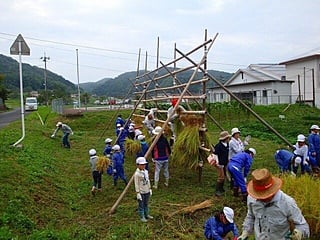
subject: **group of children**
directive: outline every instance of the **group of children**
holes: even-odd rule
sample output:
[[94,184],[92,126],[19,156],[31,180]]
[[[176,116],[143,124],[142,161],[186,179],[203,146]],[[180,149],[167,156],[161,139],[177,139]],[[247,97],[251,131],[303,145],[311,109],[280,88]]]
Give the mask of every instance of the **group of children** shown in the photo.
[[[99,158],[95,149],[89,149],[89,160],[91,167],[93,182],[91,191],[94,196],[97,191],[101,191],[101,175],[105,172],[113,177],[113,183],[115,187],[119,178],[123,180],[126,186],[128,182],[124,172],[124,167],[125,141],[128,136],[129,138],[129,128],[134,127],[134,123],[131,122],[128,129],[124,128],[125,123],[120,114],[116,121],[116,130],[117,140],[115,145],[112,144],[113,140],[110,138],[105,138],[105,146],[103,152],[103,156],[110,161],[106,165],[103,171],[102,168],[98,168],[100,156]],[[137,167],[134,176],[135,190],[137,194],[138,208],[138,213],[141,221],[145,222],[153,218],[149,213],[149,207],[148,205],[149,199],[152,193],[148,169],[148,162],[145,155],[149,148],[144,135],[140,132],[135,132],[134,140],[139,141],[141,148],[136,154],[136,163]],[[152,134],[156,135],[162,132],[161,126],[152,130]],[[157,154],[160,150],[155,147],[155,151]],[[153,156],[156,161],[158,156]]]
[[296,143],[292,147],[293,150],[291,151],[287,149],[281,149],[276,151],[274,157],[276,162],[279,167],[281,173],[290,173],[295,176],[297,173],[300,165],[301,171],[301,175],[306,173],[311,174],[312,172],[319,173],[320,155],[320,138],[319,131],[320,129],[318,125],[312,125],[310,128],[310,133],[307,139],[303,134],[298,134]]

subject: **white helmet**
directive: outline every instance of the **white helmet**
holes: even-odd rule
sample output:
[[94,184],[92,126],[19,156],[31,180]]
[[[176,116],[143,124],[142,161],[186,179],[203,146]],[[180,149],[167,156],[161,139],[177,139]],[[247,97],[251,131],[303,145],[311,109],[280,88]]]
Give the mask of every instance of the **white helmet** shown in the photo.
[[120,150],[120,146],[116,144],[117,145],[115,145],[111,148],[116,151],[119,151]]
[[56,125],[56,127],[58,127],[62,125],[62,122],[59,121]]
[[228,207],[224,207],[223,210],[223,212],[225,216],[229,223],[233,223],[234,213],[233,209],[232,209]]
[[297,137],[297,142],[305,142],[305,136],[303,134],[299,134]]
[[96,155],[96,150],[94,149],[90,149],[89,152],[90,157],[91,156]]
[[105,141],[105,143],[111,143],[112,141],[112,139],[110,138],[106,138]]
[[256,150],[253,148],[249,148],[248,150],[254,155],[256,155]]

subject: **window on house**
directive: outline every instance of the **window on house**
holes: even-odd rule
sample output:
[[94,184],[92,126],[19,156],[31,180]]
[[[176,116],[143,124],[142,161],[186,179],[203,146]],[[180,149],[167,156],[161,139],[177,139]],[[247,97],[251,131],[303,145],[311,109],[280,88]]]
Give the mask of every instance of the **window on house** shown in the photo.
[[264,96],[262,97],[267,97],[267,90],[263,90],[262,95]]

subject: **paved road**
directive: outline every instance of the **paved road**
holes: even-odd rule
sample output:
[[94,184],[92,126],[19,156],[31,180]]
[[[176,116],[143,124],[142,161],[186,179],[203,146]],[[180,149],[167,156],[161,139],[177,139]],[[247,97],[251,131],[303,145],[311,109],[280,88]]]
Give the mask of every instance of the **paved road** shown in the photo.
[[[20,108],[13,109],[15,110],[0,113],[0,129],[3,128],[10,123],[17,120],[21,120],[21,108]],[[30,113],[31,112],[25,112],[25,116]]]

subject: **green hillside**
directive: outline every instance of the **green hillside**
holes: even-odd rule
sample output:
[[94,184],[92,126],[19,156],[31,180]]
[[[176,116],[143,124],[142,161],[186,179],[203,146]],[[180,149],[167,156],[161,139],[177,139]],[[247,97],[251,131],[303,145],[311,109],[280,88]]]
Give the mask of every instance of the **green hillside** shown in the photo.
[[[14,93],[18,93],[20,90],[19,67],[19,63],[14,59],[10,57],[0,54],[0,74],[4,76],[6,88],[10,90]],[[44,91],[44,69],[33,66],[23,63],[22,66],[23,72],[23,76],[24,92],[37,91]],[[47,91],[53,91],[57,93],[61,92],[74,93],[78,90],[75,85],[57,74],[47,70]]]
[[[80,85],[85,91],[91,94],[95,94],[99,96],[110,96],[117,97],[121,98],[121,96],[126,96],[128,92],[131,93],[131,98],[134,90],[133,84],[137,74],[136,72],[126,72],[114,78],[104,79],[94,84],[92,83],[85,83]],[[232,75],[231,73],[213,70],[209,70],[208,72],[217,79],[223,82],[227,81]],[[177,78],[183,83],[186,83],[190,78],[193,72],[193,71],[189,70],[182,73],[177,74]],[[172,78],[168,77],[167,79],[160,81],[163,82],[161,86],[162,87],[172,86]],[[198,86],[191,86],[189,90],[192,92],[196,93],[200,90]],[[204,75],[200,73],[195,76],[195,79],[199,79]],[[164,70],[159,71],[159,75],[164,75],[164,73],[168,73]],[[207,87],[212,87],[214,83],[210,81]],[[143,75],[143,72],[141,70],[140,75]]]
[[[169,166],[170,176],[170,185],[167,189],[163,184],[163,176],[161,175],[159,189],[154,190],[150,202],[151,214],[155,217],[146,224],[139,221],[135,191],[132,185],[112,216],[109,211],[124,189],[124,185],[120,180],[117,187],[112,186],[111,176],[104,175],[102,181],[103,190],[94,197],[90,193],[92,180],[89,164],[88,149],[95,148],[100,155],[104,147],[104,138],[109,137],[115,139],[114,126],[114,119],[118,111],[85,112],[82,117],[66,118],[53,114],[45,107],[40,107],[38,112],[45,121],[43,126],[35,111],[26,117],[26,136],[20,147],[9,147],[21,137],[20,122],[15,122],[0,131],[1,144],[0,149],[0,239],[107,239],[203,239],[203,223],[215,211],[226,205],[235,209],[235,221],[240,230],[246,211],[246,206],[237,198],[232,196],[232,191],[228,189],[221,198],[214,196],[216,177],[216,171],[205,162],[200,183],[198,179],[198,171],[177,167],[171,161]],[[280,147],[288,147],[284,143],[260,122],[237,104],[208,105],[208,111],[226,130],[239,126],[243,137],[249,133],[252,137],[249,147],[253,147],[258,151],[251,169],[267,167],[276,175],[278,170],[272,155]],[[296,141],[296,136],[301,133],[307,135],[310,126],[319,122],[320,110],[309,106],[296,104],[292,105],[252,106],[254,110],[292,143]],[[49,139],[57,121],[63,121],[73,128],[74,134],[71,138],[71,149],[60,148],[61,131],[56,139]],[[180,211],[186,207],[201,203],[206,200],[211,200],[214,204],[210,207],[190,213]],[[217,143],[220,130],[207,118],[208,135],[212,143]],[[136,168],[133,156],[127,156],[125,160],[125,173],[129,179]],[[319,225],[318,212],[309,207],[304,214]],[[311,198],[298,197],[292,192],[287,192],[296,197],[298,205],[307,200],[307,206]],[[312,239],[319,239],[319,233],[312,228]],[[150,161],[150,175],[153,183],[153,163]],[[125,119],[129,115],[129,110],[121,112]],[[295,185],[296,189],[305,189],[306,185]],[[285,120],[278,119],[280,113],[285,115]],[[318,189],[314,189],[314,193],[318,194]]]
[[[133,72],[126,72],[114,78],[104,78],[97,82],[81,83],[80,85],[82,94],[83,93],[95,94],[99,96],[113,97],[117,97],[121,98],[129,93],[131,98],[133,95],[133,82],[136,77],[137,73],[132,71]],[[19,71],[19,65],[17,61],[10,57],[0,54],[0,74],[4,76],[5,87],[12,92],[11,97],[18,96],[20,90]],[[48,70],[47,71],[47,90],[52,94],[49,94],[50,98],[58,98],[62,97],[66,99],[71,93],[77,93],[77,86],[71,82],[65,79],[61,76]],[[23,63],[23,70],[24,92],[38,91],[40,93],[44,92],[44,69],[29,65]],[[232,73],[222,72],[224,71],[208,70],[209,73],[222,82],[227,81],[232,75]],[[182,73],[177,74],[177,78],[183,83],[187,82],[194,71],[189,70]],[[172,78],[170,77],[164,81],[163,86],[167,86],[172,85]],[[199,91],[199,87],[191,86],[190,91],[195,92]],[[213,87],[214,82],[210,81],[207,87]],[[158,74],[164,74],[167,70],[161,70]],[[198,73],[195,78],[201,78],[202,74]],[[140,74],[144,73],[142,70]]]

